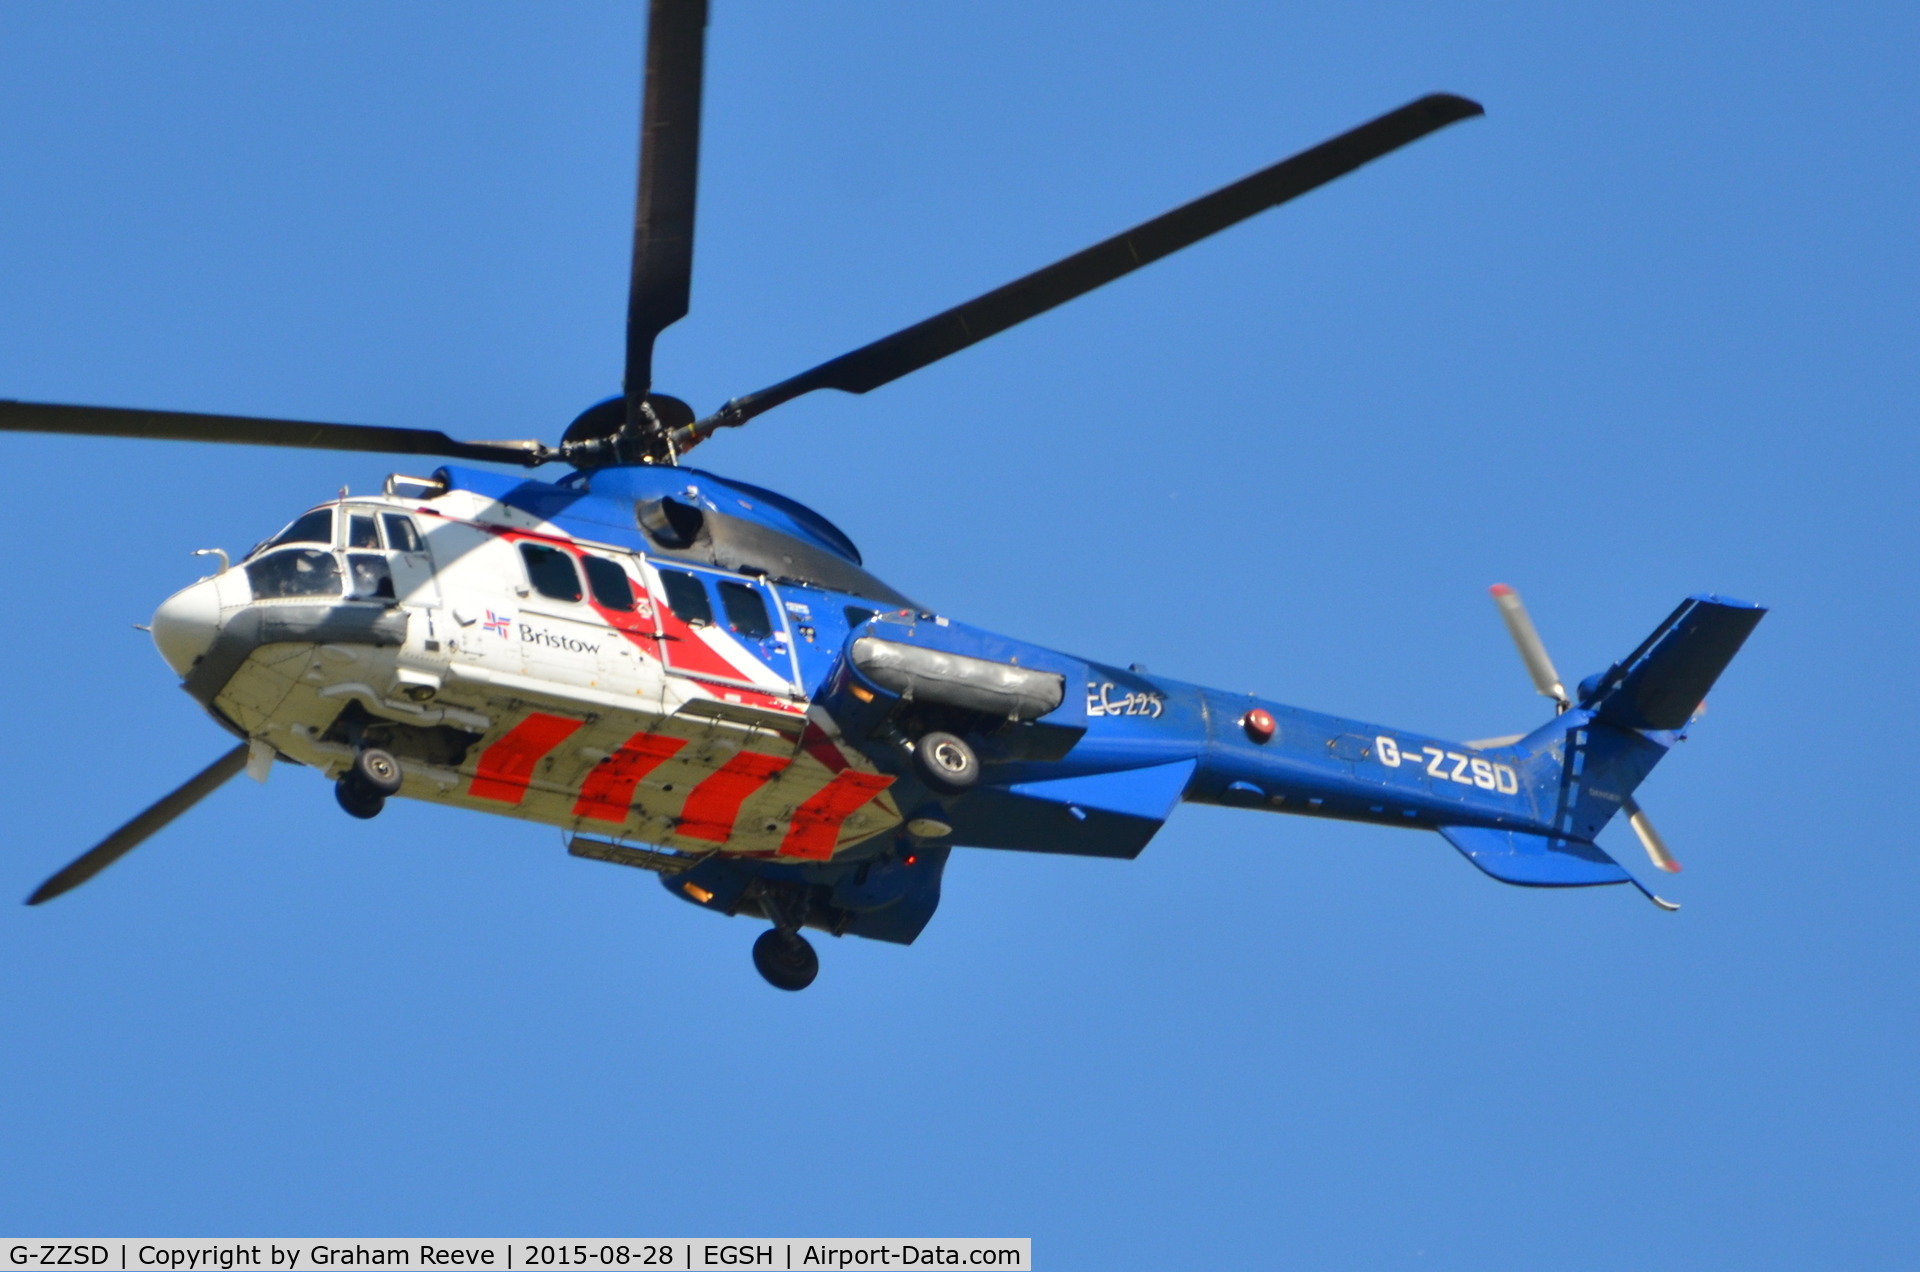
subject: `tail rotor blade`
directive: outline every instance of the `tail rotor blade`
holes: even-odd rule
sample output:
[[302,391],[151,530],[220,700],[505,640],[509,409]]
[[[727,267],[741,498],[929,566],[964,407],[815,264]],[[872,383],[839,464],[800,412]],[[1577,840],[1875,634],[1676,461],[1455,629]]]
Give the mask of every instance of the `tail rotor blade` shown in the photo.
[[27,900],[27,905],[38,905],[85,883],[239,773],[246,764],[249,748],[244,742],[158,801],[44,882]]
[[1678,873],[1683,868],[1670,853],[1662,839],[1636,801],[1629,797],[1621,805],[1628,816],[1629,824],[1640,840],[1654,866],[1666,873]]
[[1559,710],[1564,711],[1571,705],[1571,700],[1518,593],[1507,584],[1494,584],[1490,592],[1538,692],[1556,702]]

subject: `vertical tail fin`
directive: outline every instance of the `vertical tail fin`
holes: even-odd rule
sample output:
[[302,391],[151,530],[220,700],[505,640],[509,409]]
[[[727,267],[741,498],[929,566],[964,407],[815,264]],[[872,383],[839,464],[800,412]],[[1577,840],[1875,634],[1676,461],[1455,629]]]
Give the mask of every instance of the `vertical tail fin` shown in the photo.
[[1575,708],[1515,745],[1525,756],[1525,770],[1540,787],[1542,809],[1551,805],[1556,832],[1590,841],[1625,804],[1694,716],[1706,695],[1766,611],[1760,607],[1708,595],[1688,598],[1626,658],[1581,683]]
[[1762,607],[1712,596],[1695,596],[1685,601],[1626,658],[1581,684],[1574,707],[1506,749],[1552,833],[1535,834],[1475,827],[1443,827],[1441,833],[1483,871],[1506,882],[1532,886],[1585,886],[1637,881],[1592,842],[1601,830],[1623,808],[1632,808],[1631,795],[1682,733],[1715,682],[1765,613]]

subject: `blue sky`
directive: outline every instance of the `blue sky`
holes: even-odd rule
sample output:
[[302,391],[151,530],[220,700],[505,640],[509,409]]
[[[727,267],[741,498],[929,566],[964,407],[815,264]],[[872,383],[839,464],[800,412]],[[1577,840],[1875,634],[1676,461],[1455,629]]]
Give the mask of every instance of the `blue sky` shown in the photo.
[[[1685,866],[1665,916],[1624,888],[1551,895],[1495,885],[1433,836],[1187,807],[1135,863],[957,853],[940,913],[912,949],[823,939],[820,982],[797,997],[767,990],[747,965],[755,925],[675,905],[646,875],[568,858],[552,832],[410,804],[354,824],[311,772],[233,785],[78,894],[0,917],[0,1229],[23,1234],[1030,1234],[1046,1267],[1556,1268],[1890,1266],[1910,1262],[1916,1215],[1916,863],[1904,724],[1915,715],[1916,19],[1911,6],[827,3],[715,0],[692,317],[661,339],[657,383],[706,409],[947,306],[1430,90],[1475,96],[1489,114],[866,398],[815,394],[705,448],[702,464],[809,501],[851,532],[881,576],[956,617],[1090,656],[1449,737],[1513,732],[1543,718],[1484,589],[1516,584],[1570,678],[1605,667],[1690,591],[1716,590],[1776,607],[1642,797]],[[0,396],[429,426],[468,436],[547,436],[617,384],[638,98],[639,5],[341,5],[10,5],[0,10]],[[342,484],[370,490],[391,467],[375,457],[8,436],[10,804],[0,897],[19,895],[226,745],[131,625],[198,572],[192,548],[242,549]]]

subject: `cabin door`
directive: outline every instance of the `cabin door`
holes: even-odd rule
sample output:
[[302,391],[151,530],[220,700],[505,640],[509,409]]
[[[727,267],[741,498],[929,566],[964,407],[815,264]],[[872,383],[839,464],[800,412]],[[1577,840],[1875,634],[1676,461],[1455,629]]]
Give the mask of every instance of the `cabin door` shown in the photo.
[[717,689],[742,688],[789,699],[802,696],[787,618],[771,586],[758,578],[649,558],[647,566],[663,660],[670,673],[710,683]]

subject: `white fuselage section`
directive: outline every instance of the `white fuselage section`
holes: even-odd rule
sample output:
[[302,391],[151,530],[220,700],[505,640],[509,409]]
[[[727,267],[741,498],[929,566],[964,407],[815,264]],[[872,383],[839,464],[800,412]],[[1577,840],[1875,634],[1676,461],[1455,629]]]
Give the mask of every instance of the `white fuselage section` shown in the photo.
[[205,706],[260,747],[337,777],[362,742],[393,752],[402,765],[404,796],[540,821],[593,836],[658,844],[680,852],[750,854],[822,861],[895,826],[902,816],[886,792],[893,779],[840,740],[824,712],[809,713],[787,608],[798,591],[762,579],[575,540],[546,521],[470,492],[454,490],[430,499],[348,498],[309,513],[245,562],[178,593],[155,614],[155,642]]

